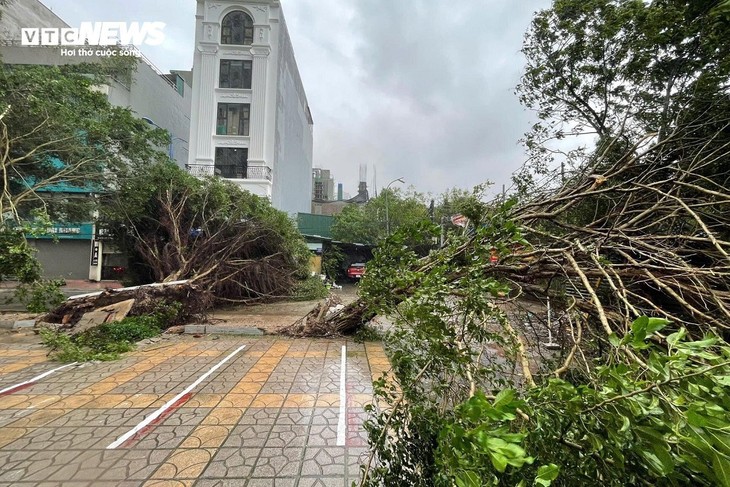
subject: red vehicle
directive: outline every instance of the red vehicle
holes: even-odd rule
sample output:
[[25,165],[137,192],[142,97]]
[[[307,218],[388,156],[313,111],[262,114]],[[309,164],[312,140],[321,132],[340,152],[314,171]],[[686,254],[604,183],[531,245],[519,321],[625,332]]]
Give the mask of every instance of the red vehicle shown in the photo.
[[365,263],[353,263],[347,268],[346,274],[349,279],[354,280],[361,279],[365,272]]

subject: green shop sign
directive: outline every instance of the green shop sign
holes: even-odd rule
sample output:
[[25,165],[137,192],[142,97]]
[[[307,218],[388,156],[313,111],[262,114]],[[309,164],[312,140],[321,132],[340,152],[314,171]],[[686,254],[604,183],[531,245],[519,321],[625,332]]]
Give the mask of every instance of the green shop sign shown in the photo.
[[50,227],[46,234],[27,235],[28,238],[46,239],[50,239],[54,238],[63,239],[90,240],[94,239],[93,227],[93,223],[82,223],[78,224],[55,224]]

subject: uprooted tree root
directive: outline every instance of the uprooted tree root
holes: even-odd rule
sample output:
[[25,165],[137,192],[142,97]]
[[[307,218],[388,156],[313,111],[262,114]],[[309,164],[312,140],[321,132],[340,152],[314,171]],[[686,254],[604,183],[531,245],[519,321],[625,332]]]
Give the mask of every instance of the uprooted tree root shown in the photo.
[[153,286],[143,286],[131,289],[114,290],[110,289],[97,294],[85,297],[67,300],[42,318],[42,322],[61,324],[65,328],[72,328],[82,317],[85,313],[131,299],[136,300],[127,316],[137,316],[153,314],[163,312],[163,306],[178,306],[176,315],[170,319],[166,326],[178,325],[203,318],[206,312],[212,305],[212,299],[209,293],[190,283],[176,283],[176,284]]

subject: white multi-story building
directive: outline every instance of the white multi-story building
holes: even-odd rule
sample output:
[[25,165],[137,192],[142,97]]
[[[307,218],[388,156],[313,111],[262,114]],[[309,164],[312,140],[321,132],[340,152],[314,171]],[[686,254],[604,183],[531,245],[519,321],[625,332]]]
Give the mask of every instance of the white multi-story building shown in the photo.
[[309,211],[312,191],[312,167],[313,123],[280,3],[276,0],[197,0],[195,52],[193,71],[193,91],[188,170],[198,176],[217,174],[236,183],[243,189],[270,199],[273,206],[290,214]]

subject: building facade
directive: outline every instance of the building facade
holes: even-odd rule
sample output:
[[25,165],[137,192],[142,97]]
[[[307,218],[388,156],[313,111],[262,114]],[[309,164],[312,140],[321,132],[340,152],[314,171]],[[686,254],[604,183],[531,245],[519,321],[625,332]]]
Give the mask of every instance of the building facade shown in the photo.
[[314,168],[312,175],[312,179],[313,189],[312,200],[331,201],[335,199],[334,188],[334,179],[332,176],[330,171],[326,169]]
[[195,176],[218,175],[235,183],[243,189],[269,199],[274,207],[291,214],[309,211],[312,187],[313,122],[280,3],[276,0],[197,0],[192,109],[188,169]]

